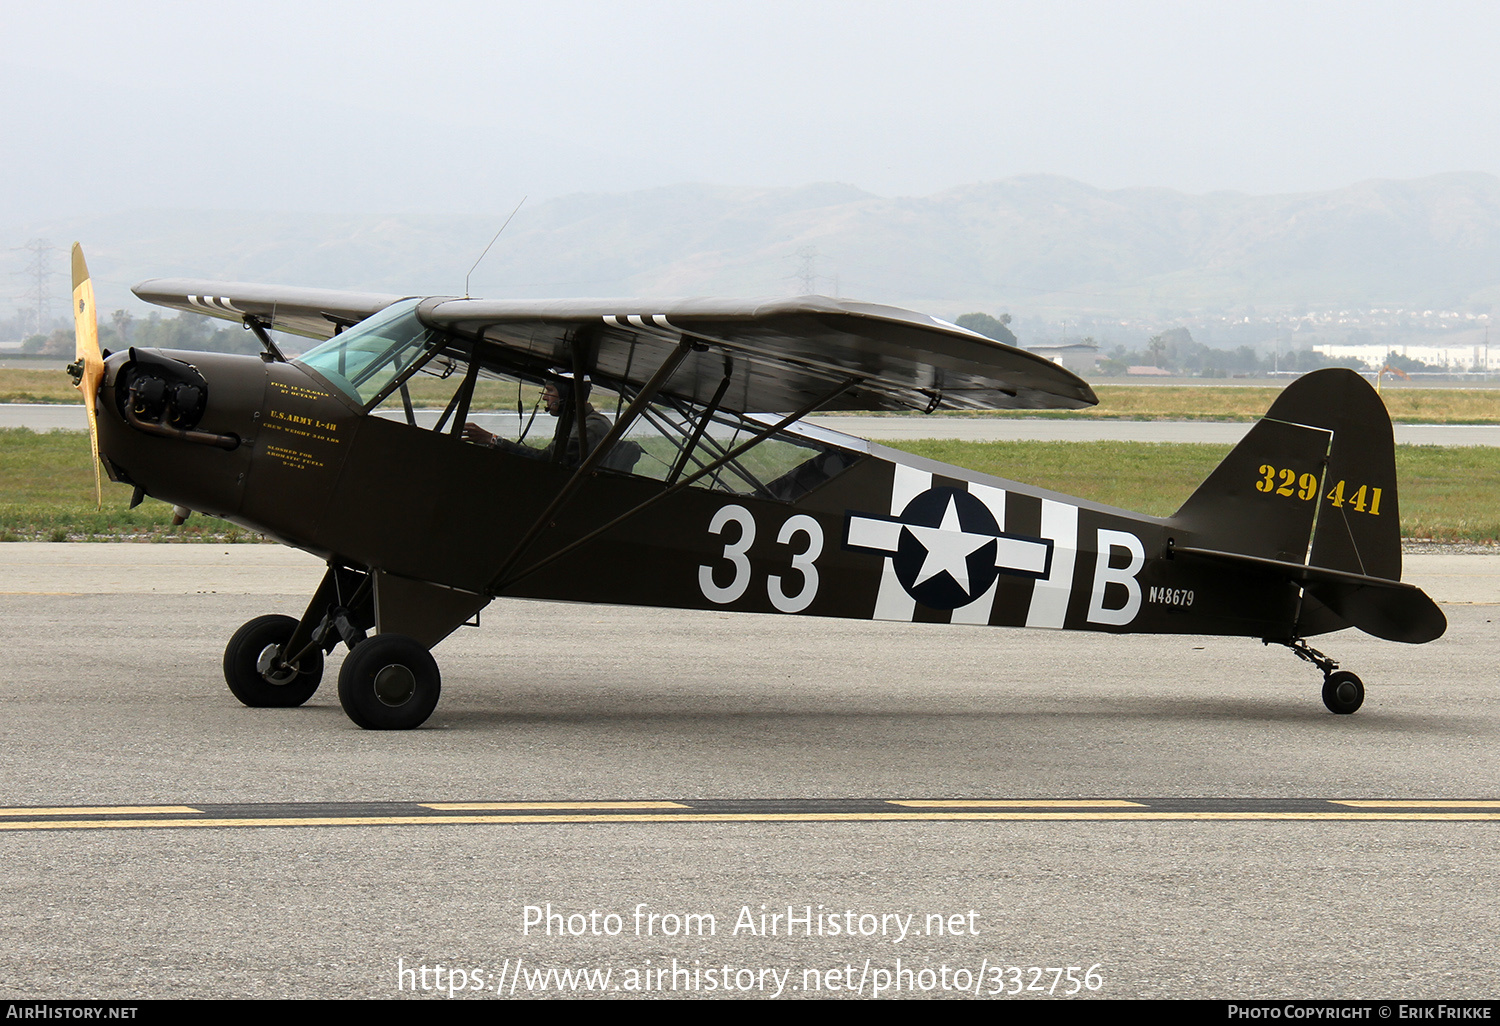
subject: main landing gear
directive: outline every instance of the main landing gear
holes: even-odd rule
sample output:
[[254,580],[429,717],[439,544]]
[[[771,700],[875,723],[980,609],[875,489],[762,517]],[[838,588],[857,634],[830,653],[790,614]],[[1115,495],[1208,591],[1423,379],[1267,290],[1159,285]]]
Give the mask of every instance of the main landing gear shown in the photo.
[[[415,640],[400,634],[380,634],[355,644],[339,672],[338,695],[346,714],[360,727],[381,731],[417,728],[430,717],[440,698],[440,673],[432,654]],[[267,615],[246,622],[231,639],[224,654],[224,674],[231,692],[247,707],[297,707],[308,701],[319,687],[324,669],[323,651],[315,645],[301,652],[295,660],[287,660],[288,643],[298,623],[289,616]]]
[[[1300,658],[1317,666],[1324,674],[1322,696],[1325,706],[1333,713],[1343,715],[1352,714],[1360,708],[1364,700],[1364,687],[1359,677],[1351,672],[1338,670],[1336,662],[1310,646],[1301,637],[1275,642],[1284,645]],[[1266,644],[1274,643],[1267,638]]]
[[258,617],[247,622],[233,635],[226,648],[223,663],[225,677],[230,690],[244,705],[252,707],[293,707],[303,705],[316,691],[323,675],[323,652],[315,647],[290,663],[285,658],[286,646],[298,627],[298,621],[289,616],[273,614]]
[[369,575],[344,568],[332,568],[301,621],[279,614],[258,617],[247,622],[231,637],[224,654],[224,674],[230,690],[247,707],[295,707],[309,701],[321,682],[325,655],[343,641],[350,650],[339,672],[338,693],[345,712],[362,729],[396,730],[417,728],[430,717],[440,698],[440,675],[435,659],[423,644],[405,635],[393,633],[366,635],[375,622]]
[[415,728],[427,720],[437,705],[440,695],[440,674],[435,660],[429,651],[414,639],[401,634],[382,634],[365,640],[352,650],[340,670],[338,689],[341,704],[351,720],[364,729],[394,730]]

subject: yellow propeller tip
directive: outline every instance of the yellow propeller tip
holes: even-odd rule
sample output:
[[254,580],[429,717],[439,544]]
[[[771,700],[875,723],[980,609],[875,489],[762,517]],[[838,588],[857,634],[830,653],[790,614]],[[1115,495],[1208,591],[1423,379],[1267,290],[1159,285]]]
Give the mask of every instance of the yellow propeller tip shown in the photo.
[[76,289],[90,277],[80,243],[75,242],[72,247],[71,252],[72,287]]

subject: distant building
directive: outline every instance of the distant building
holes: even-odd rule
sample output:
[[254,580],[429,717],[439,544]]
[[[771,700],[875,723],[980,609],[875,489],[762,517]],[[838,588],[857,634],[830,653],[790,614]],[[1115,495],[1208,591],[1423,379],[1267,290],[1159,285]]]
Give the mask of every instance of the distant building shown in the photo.
[[1099,345],[1091,341],[1081,341],[1074,343],[1031,345],[1021,347],[1028,351],[1051,361],[1075,373],[1091,373],[1095,371],[1098,360]]
[[1385,364],[1388,353],[1393,352],[1436,368],[1446,368],[1456,372],[1467,372],[1477,368],[1492,371],[1500,370],[1500,344],[1490,347],[1483,345],[1445,346],[1407,345],[1355,345],[1330,343],[1312,346],[1312,350],[1334,361],[1354,356],[1373,369],[1378,369]]

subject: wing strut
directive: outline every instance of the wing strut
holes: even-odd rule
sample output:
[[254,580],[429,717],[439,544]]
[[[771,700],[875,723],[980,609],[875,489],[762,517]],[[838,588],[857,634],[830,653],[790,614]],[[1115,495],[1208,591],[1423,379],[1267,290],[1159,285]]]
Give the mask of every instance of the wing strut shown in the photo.
[[[594,362],[592,352],[586,360],[585,349],[592,349],[594,330],[584,329],[575,336],[570,347],[573,359],[573,381],[570,399],[579,454],[587,453],[586,415],[584,411],[586,396],[586,367]],[[560,461],[566,457],[566,444],[558,444],[555,448],[555,459]],[[667,362],[673,363],[672,370],[680,361],[682,356],[677,356],[675,362],[670,356]],[[600,449],[606,448],[601,441]]]
[[481,328],[475,341],[471,343],[467,355],[469,362],[464,378],[450,400],[434,429],[434,433],[441,434],[450,415],[457,411],[450,433],[455,438],[461,437],[480,368],[478,353],[480,343],[483,339],[484,329]]
[[[576,492],[648,403],[666,382],[693,348],[693,341],[684,336],[673,352],[663,362],[606,435],[578,466],[573,475],[538,517],[514,548],[491,580],[492,585],[508,573],[557,512]],[[576,383],[572,402],[579,415],[580,453],[586,447],[581,403]]]
[[253,314],[246,314],[243,318],[243,326],[254,333],[260,342],[264,350],[263,358],[268,362],[287,362],[286,358],[268,334],[266,322]]
[[667,486],[671,486],[682,473],[691,454],[698,444],[716,412],[730,384],[733,371],[733,358],[726,353],[724,359],[725,365],[723,378],[670,471],[666,479]]
[[[746,441],[679,482],[531,565],[507,578],[503,577],[523,548],[546,520],[546,516],[540,519],[492,581],[486,592],[496,597],[505,589],[549,565],[621,523],[643,512],[735,459],[756,445],[813,412],[862,382],[862,378],[851,376],[804,406],[754,435]],[[632,408],[641,402],[644,392],[632,404]]]

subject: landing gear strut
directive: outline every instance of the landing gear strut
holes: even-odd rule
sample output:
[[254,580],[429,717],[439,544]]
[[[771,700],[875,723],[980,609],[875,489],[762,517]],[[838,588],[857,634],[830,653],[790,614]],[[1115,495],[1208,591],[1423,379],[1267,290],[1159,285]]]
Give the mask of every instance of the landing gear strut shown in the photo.
[[342,642],[350,649],[339,674],[339,699],[347,715],[362,729],[401,730],[418,727],[429,718],[440,698],[440,672],[426,644],[399,633],[367,634],[376,624],[372,573],[332,565],[300,621],[284,615],[261,616],[243,625],[230,641],[224,656],[224,674],[232,692],[246,705],[288,707],[304,704],[315,692],[323,675],[324,656]]
[[318,689],[324,670],[324,658],[341,640],[352,648],[366,637],[365,630],[375,624],[368,575],[344,568],[331,566],[301,621],[281,614],[262,615],[247,622],[233,635],[226,648],[223,663],[225,679],[233,695],[249,707],[294,707],[306,703]]
[[[1360,708],[1364,699],[1364,687],[1359,677],[1350,671],[1338,671],[1338,664],[1326,655],[1308,645],[1303,638],[1293,638],[1289,640],[1274,642],[1284,645],[1300,658],[1317,666],[1325,674],[1322,695],[1325,706],[1333,713],[1343,715],[1352,714]],[[1273,640],[1267,639],[1263,643],[1271,644]]]

